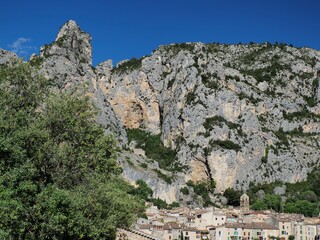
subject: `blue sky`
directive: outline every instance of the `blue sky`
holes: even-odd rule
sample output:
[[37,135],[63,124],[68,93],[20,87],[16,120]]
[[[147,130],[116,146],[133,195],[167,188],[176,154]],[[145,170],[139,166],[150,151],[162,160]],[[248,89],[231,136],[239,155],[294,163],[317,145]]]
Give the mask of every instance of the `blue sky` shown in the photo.
[[93,65],[112,58],[114,64],[121,60],[150,54],[155,49],[160,45],[181,42],[196,42],[247,43],[251,41],[256,42],[284,42],[299,47],[306,46],[320,50],[320,0],[314,0],[192,0],[85,0],[57,0],[53,1],[43,0],[0,0],[1,5],[0,24],[0,48],[15,51],[22,57],[28,58],[32,52],[38,53],[41,46],[54,40],[59,29],[67,20],[72,19],[76,21],[82,29],[92,35],[93,55]]

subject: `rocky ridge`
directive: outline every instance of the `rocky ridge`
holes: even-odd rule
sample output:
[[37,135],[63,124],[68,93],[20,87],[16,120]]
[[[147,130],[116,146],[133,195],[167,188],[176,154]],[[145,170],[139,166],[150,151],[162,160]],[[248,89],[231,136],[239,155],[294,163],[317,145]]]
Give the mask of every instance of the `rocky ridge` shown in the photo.
[[[55,41],[41,49],[39,56],[34,56],[31,61],[40,71],[53,80],[57,87],[70,90],[83,89],[94,101],[101,112],[98,120],[106,127],[106,131],[115,134],[124,149],[119,158],[124,170],[123,175],[130,181],[134,182],[138,179],[144,179],[154,191],[154,197],[165,199],[169,202],[176,201],[187,203],[194,200],[192,187],[185,183],[216,182],[216,189],[209,195],[214,199],[214,193],[219,193],[229,187],[246,189],[250,182],[272,182],[277,180],[292,182],[303,180],[315,165],[319,164],[320,130],[320,52],[315,50],[306,48],[296,48],[282,44],[239,44],[235,45],[190,43],[161,46],[149,56],[122,62],[113,68],[110,60],[100,64],[96,68],[92,68],[91,36],[80,29],[74,21],[69,21],[60,30]],[[146,149],[144,144],[129,138],[125,129],[141,129],[140,133],[148,133],[160,137],[165,149],[173,150],[175,155],[171,163],[163,163],[150,158],[150,149]],[[191,193],[187,195],[180,192],[181,188],[189,188]]]
[[16,59],[19,57],[14,53],[9,51],[3,50],[5,49],[0,49],[0,64],[4,64],[8,63],[11,59]]

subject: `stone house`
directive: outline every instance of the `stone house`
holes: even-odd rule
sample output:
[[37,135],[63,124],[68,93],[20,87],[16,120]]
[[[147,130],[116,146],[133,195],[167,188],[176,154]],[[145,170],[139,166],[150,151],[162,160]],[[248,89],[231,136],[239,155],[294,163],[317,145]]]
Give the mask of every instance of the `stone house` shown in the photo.
[[180,239],[182,232],[183,227],[184,229],[184,225],[179,224],[175,222],[170,222],[172,223],[165,223],[163,229],[163,234],[162,238],[165,240],[169,240]]
[[279,236],[279,229],[269,224],[261,222],[258,223],[226,223],[225,225],[219,226],[216,227],[216,232],[212,235],[214,236],[213,240],[248,240],[250,239],[268,240],[270,236]]
[[191,227],[187,227],[182,230],[183,238],[185,240],[200,240],[201,238],[201,231],[199,229]]

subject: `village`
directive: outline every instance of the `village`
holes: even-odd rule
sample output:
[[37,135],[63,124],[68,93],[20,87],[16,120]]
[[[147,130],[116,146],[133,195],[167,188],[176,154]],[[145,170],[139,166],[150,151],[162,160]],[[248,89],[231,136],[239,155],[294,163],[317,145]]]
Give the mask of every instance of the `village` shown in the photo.
[[320,240],[320,217],[308,218],[301,214],[296,214],[278,213],[271,211],[250,211],[249,198],[245,193],[240,197],[240,208],[231,208],[220,209],[212,207],[201,209],[190,209],[186,207],[181,207],[170,210],[160,210],[155,206],[150,205],[147,209],[146,214],[146,218],[139,218],[134,227],[129,229],[118,229],[117,239],[122,240],[126,239],[135,240],[153,239],[156,240],[194,240],[204,239],[209,240],[267,240],[271,239],[292,240]]

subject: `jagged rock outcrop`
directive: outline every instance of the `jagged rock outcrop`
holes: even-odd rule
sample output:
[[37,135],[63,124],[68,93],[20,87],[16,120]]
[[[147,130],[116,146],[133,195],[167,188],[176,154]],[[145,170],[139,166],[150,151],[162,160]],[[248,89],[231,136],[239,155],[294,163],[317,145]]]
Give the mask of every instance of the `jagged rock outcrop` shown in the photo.
[[92,57],[91,36],[81,30],[75,21],[71,20],[62,26],[54,42],[48,45],[44,45],[40,50],[40,54],[39,58],[42,60],[41,71],[47,78],[54,79],[55,84],[60,88],[84,87],[88,87],[89,92],[93,92],[95,88],[95,74],[92,68]]
[[[119,160],[123,164],[124,175],[129,181],[144,180],[153,188],[155,197],[160,197],[170,201],[181,201],[187,204],[194,200],[193,189],[186,182],[216,182],[216,194],[230,187],[246,189],[250,182],[272,182],[277,180],[292,182],[303,180],[316,164],[320,163],[320,123],[320,51],[304,48],[295,48],[290,46],[265,44],[233,45],[192,43],[161,46],[150,55],[139,59],[126,60],[113,67],[110,60],[100,64],[94,69],[91,65],[91,37],[80,29],[74,21],[70,21],[61,28],[55,41],[41,49],[40,56],[33,57],[32,62],[39,65],[42,72],[54,81],[58,88],[67,89],[81,89],[91,96],[102,113],[97,120],[115,134],[124,147]],[[172,164],[155,161],[142,148],[146,145],[132,141],[129,145],[125,129],[139,129],[154,134],[160,134],[163,145],[175,152]],[[189,188],[190,194],[180,193],[183,187]]]
[[9,62],[9,61],[13,59],[17,59],[19,57],[14,53],[0,48],[0,64],[5,64]]
[[62,26],[56,37],[55,41],[48,45],[44,45],[40,50],[40,56],[34,56],[30,59],[30,63],[40,68],[40,73],[52,80],[54,84],[57,88],[72,92],[76,91],[81,92],[91,97],[95,104],[100,110],[97,121],[105,127],[107,133],[115,135],[121,144],[125,144],[127,140],[125,132],[122,126],[114,112],[101,88],[97,84],[97,76],[99,75],[99,71],[103,71],[105,75],[108,75],[108,71],[106,67],[100,67],[96,72],[92,65],[92,54],[91,37],[89,34],[82,31],[75,21],[71,20]]

